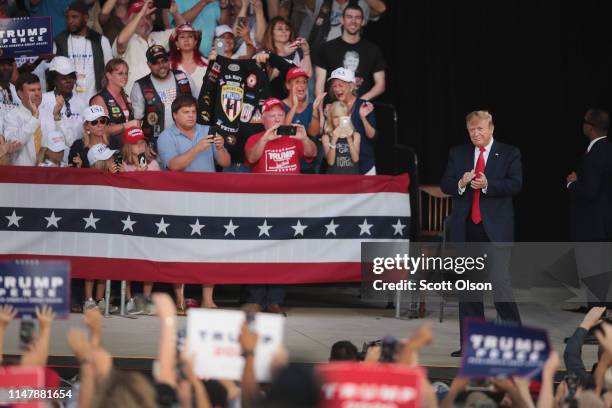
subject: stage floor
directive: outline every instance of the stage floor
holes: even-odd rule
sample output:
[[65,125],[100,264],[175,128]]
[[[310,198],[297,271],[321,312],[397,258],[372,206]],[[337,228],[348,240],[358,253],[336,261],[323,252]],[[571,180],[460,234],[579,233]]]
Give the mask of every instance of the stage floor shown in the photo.
[[[301,363],[313,363],[327,361],[331,345],[338,340],[351,340],[360,350],[364,342],[381,338],[385,335],[407,337],[422,323],[422,319],[410,320],[394,318],[394,311],[371,307],[293,307],[288,310],[286,324],[286,345],[289,351],[291,361]],[[150,370],[150,360],[156,356],[159,323],[154,316],[140,316],[135,320],[113,315],[103,321],[103,344],[117,360],[120,367]],[[420,358],[421,364],[430,368],[430,373],[438,371],[440,377],[452,376],[460,362],[459,358],[450,357],[450,352],[458,348],[458,333],[457,308],[447,309],[445,322],[439,323],[437,313],[437,304],[433,304],[426,320],[431,322],[434,334],[434,343],[424,350]],[[563,338],[571,335],[584,316],[538,305],[521,304],[520,309],[524,324],[547,328],[554,348],[562,355],[564,349]],[[65,338],[66,330],[72,326],[84,327],[81,314],[72,314],[69,319],[54,322],[50,347],[50,365],[69,366],[75,364]],[[18,354],[18,323],[14,322],[8,327],[5,342],[5,354]],[[596,358],[596,346],[584,346],[583,356],[586,366],[590,367]],[[179,317],[179,328],[186,326],[186,317]],[[487,317],[495,318],[495,309],[488,308]],[[140,364],[129,364],[138,360]],[[440,374],[444,368],[447,374]]]

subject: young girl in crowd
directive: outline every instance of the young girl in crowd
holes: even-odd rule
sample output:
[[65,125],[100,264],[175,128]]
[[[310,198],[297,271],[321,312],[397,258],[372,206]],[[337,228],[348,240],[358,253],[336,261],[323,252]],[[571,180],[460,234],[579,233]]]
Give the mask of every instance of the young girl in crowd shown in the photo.
[[65,152],[68,148],[65,142],[63,134],[59,131],[55,130],[49,133],[44,139],[43,145],[39,153],[37,160],[38,166],[45,167],[65,167],[69,165],[64,160]]
[[[149,171],[159,171],[160,168],[152,153],[150,146],[146,142],[144,132],[139,128],[129,128],[124,132],[123,139],[123,145],[121,152],[123,159],[123,163],[122,172]],[[127,282],[126,289],[126,293],[128,301],[126,307],[127,314],[135,315],[149,312],[148,310],[144,310],[136,304],[133,298],[131,288],[131,282]],[[153,287],[153,282],[143,282],[143,295],[150,301]],[[150,302],[145,303],[150,304]]]
[[326,174],[359,174],[359,168],[357,164],[359,160],[360,134],[356,132],[351,122],[349,109],[345,102],[337,101],[330,105],[325,126],[325,132],[322,137],[323,147],[328,166]]
[[208,63],[206,59],[200,54],[201,31],[194,29],[189,22],[176,27],[169,40],[169,61],[173,70],[180,70],[184,72],[194,81],[198,93],[195,96],[199,95]]
[[[106,172],[116,173],[120,171],[120,166],[115,161],[113,155],[118,151],[109,149],[107,145],[102,143],[98,143],[91,146],[88,150],[86,159],[90,167]],[[94,280],[85,280],[85,301],[83,307],[84,311],[88,309],[97,307],[103,312],[106,306],[106,301],[104,297],[105,285],[104,281],[100,280],[96,282],[96,296],[97,302],[93,297],[93,290]],[[109,309],[111,313],[116,313],[119,307],[111,305]]]

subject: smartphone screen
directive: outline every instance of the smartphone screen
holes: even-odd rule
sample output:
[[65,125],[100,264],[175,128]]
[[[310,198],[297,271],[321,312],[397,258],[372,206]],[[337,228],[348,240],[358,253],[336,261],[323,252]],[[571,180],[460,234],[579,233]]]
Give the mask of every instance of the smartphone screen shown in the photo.
[[222,57],[225,53],[225,41],[222,39],[217,39],[215,44],[217,55],[222,55]]
[[296,134],[297,128],[294,126],[288,125],[278,126],[277,133],[278,135],[289,136],[297,135]]
[[20,341],[20,345],[21,349],[26,350],[33,340],[35,323],[30,320],[21,320],[19,334]]

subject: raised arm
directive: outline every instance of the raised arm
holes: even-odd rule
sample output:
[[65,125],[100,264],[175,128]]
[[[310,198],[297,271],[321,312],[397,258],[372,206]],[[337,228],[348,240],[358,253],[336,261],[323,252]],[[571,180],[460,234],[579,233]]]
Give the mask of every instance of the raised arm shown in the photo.
[[112,12],[116,4],[117,0],[107,0],[102,8],[98,17],[99,21],[101,25],[105,24],[109,19]]
[[116,50],[118,56],[121,56],[126,52],[128,43],[134,34],[141,20],[146,16],[155,12],[155,6],[154,8],[151,0],[147,0],[144,7],[140,10],[132,20],[123,28],[119,34],[116,39]]
[[3,350],[4,338],[5,330],[8,325],[15,317],[17,313],[15,309],[10,305],[2,305],[0,308],[0,365],[2,362]]

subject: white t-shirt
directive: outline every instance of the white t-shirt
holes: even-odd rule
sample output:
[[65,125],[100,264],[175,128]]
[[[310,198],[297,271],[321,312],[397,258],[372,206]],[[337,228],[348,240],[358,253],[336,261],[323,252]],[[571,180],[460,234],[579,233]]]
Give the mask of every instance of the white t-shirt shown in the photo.
[[206,72],[207,66],[202,66],[198,65],[193,73],[189,74],[185,69],[181,63],[178,67],[178,69],[186,73],[189,78],[193,82],[195,89],[194,97],[198,98],[203,83],[203,79]]
[[134,33],[128,42],[125,52],[121,56],[117,51],[117,40],[114,41],[112,48],[113,55],[124,59],[127,63],[129,67],[129,72],[128,81],[124,89],[127,94],[130,95],[135,81],[149,74],[150,70],[147,64],[146,57],[146,52],[149,47],[156,44],[163,45],[168,51],[169,43],[169,39],[174,30],[172,29],[166,29],[168,30],[151,32],[147,40]]
[[[94,67],[94,60],[91,41],[85,37],[70,34],[67,40],[68,56],[73,62],[75,66],[77,77],[74,91],[88,101],[96,92],[96,81]],[[101,45],[103,53],[104,65],[112,58],[112,52],[110,44],[106,37],[102,36],[101,41]],[[54,45],[54,52],[57,52],[55,44]]]

